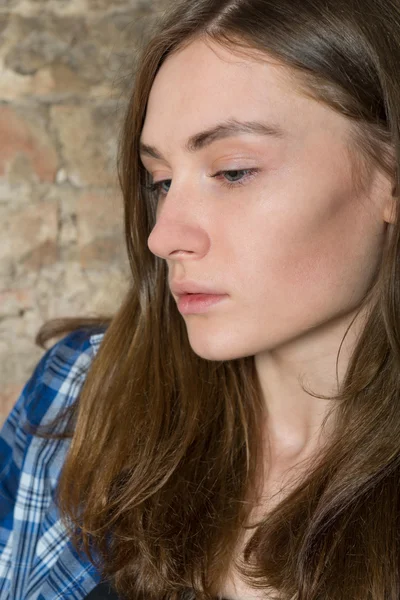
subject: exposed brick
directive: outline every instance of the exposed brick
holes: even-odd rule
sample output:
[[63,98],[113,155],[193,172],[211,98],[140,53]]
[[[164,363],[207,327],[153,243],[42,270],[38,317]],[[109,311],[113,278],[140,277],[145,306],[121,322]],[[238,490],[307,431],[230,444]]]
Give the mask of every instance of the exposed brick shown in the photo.
[[1,6],[2,8],[11,9],[17,7],[19,3],[20,5],[21,0],[2,0],[2,4]]
[[0,15],[0,35],[1,35],[8,25],[9,20],[9,16],[4,14],[5,15]]
[[0,263],[10,258],[23,263],[28,267],[39,269],[42,264],[47,264],[56,260],[56,254],[55,250],[58,232],[58,208],[55,203],[44,202],[35,205],[29,206],[5,215],[0,219]]
[[[136,8],[131,5],[129,9],[105,15],[99,14],[82,19],[77,16],[58,15],[50,12],[42,12],[40,17],[28,17],[14,16],[7,30],[5,47],[4,64],[9,70],[22,75],[32,75],[45,68],[58,70],[63,66],[75,87],[77,81],[85,81],[87,85],[99,85],[107,82],[115,87],[121,77],[121,67],[127,62],[132,64],[132,55],[136,39],[145,32],[150,21],[151,11],[149,7],[143,6]],[[71,72],[75,73],[75,79],[72,78]]]
[[[87,5],[90,10],[97,10],[103,12],[110,9],[110,4],[111,4],[109,0],[87,0]],[[127,7],[132,6],[132,3],[136,5],[140,4],[140,0],[112,0],[112,7]]]
[[86,4],[86,0],[29,0],[33,7],[36,5],[41,9],[45,6],[47,10],[57,11],[64,12],[84,12],[87,8]]
[[117,182],[116,167],[116,147],[117,113],[109,106],[93,108],[89,106],[61,105],[52,107],[51,112],[52,124],[61,145],[64,164],[69,180],[79,187],[83,187],[87,185],[100,186],[116,186]]
[[104,235],[122,236],[123,228],[123,210],[122,199],[114,192],[98,190],[85,193],[82,193],[77,203],[77,212],[79,236],[79,244],[83,246]]
[[114,194],[99,191],[82,194],[77,205],[77,216],[78,238],[80,253],[80,259],[82,266],[89,267],[100,263],[121,262],[125,256],[123,229],[123,216],[122,201]]
[[33,291],[30,289],[16,289],[10,290],[0,291],[0,318],[11,316],[20,316],[24,311],[33,307]]
[[51,91],[58,94],[78,95],[87,92],[90,88],[89,82],[84,79],[79,73],[75,72],[68,66],[61,64],[54,64],[49,68],[49,72],[52,82],[52,87]]
[[33,170],[39,181],[54,181],[58,163],[58,159],[56,151],[49,137],[45,132],[43,120],[41,124],[36,112],[33,116],[31,111],[18,111],[10,106],[0,106],[0,176],[4,176],[12,167],[14,161],[23,155],[30,161]]
[[5,58],[5,65],[16,72],[23,75],[30,75],[36,73],[37,70],[53,62],[67,52],[68,47],[67,43],[59,39],[54,35],[46,31],[41,31],[33,30],[23,41],[13,46]]
[[111,314],[117,310],[129,284],[130,273],[124,240],[122,202],[119,196],[116,168],[117,139],[126,97],[131,88],[131,69],[136,48],[146,35],[156,12],[171,0],[0,0],[0,345],[0,426],[44,351],[34,345],[35,334],[43,322],[53,317]]
[[40,270],[45,265],[49,265],[54,264],[57,260],[59,255],[56,241],[48,239],[38,245],[22,258],[22,263],[26,269],[31,269]]

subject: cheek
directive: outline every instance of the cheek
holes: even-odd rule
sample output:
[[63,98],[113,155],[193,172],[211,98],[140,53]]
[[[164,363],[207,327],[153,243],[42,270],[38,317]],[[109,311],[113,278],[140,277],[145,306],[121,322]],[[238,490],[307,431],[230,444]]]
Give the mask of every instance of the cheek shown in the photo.
[[363,265],[368,264],[369,249],[364,224],[361,220],[362,208],[357,200],[351,197],[350,191],[330,189],[330,195],[325,189],[317,193],[310,193],[308,197],[297,198],[297,209],[261,215],[255,220],[246,237],[244,247],[248,249],[246,286],[261,287],[269,296],[275,289],[277,301],[283,302],[302,298],[312,305],[318,304],[342,287],[349,294],[357,285],[357,277],[363,283]]

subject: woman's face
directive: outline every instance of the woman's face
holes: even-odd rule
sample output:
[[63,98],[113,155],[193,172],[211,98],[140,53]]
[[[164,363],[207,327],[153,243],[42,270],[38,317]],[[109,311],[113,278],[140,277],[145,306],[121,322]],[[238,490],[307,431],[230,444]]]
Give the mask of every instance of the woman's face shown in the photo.
[[[345,119],[325,106],[300,94],[287,76],[287,71],[271,59],[263,61],[242,57],[220,46],[196,40],[184,49],[169,57],[158,72],[151,91],[141,141],[144,146],[142,161],[154,182],[160,182],[156,223],[148,240],[149,250],[167,262],[170,282],[193,282],[227,296],[203,312],[183,314],[192,348],[201,357],[212,360],[228,360],[278,349],[328,324],[346,320],[357,307],[371,282],[379,262],[386,226],[383,216],[383,200],[391,190],[391,185],[371,169],[368,194],[357,193],[353,181],[348,147],[349,125]],[[222,125],[247,124],[247,130],[230,132],[221,128],[209,136],[199,136],[192,148],[187,147],[188,138]]]

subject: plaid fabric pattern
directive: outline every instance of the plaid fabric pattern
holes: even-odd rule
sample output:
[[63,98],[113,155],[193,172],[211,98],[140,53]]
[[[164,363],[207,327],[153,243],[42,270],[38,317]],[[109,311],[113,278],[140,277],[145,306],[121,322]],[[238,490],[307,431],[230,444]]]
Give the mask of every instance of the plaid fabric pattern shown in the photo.
[[0,432],[0,600],[53,600],[60,599],[81,600],[101,581],[101,577],[85,555],[76,553],[67,536],[54,501],[56,484],[71,440],[46,440],[24,433],[22,425],[27,421],[35,425],[46,423],[77,398],[89,368],[104,336],[104,329],[90,330],[81,329],[66,336],[51,347],[40,360],[3,426]]

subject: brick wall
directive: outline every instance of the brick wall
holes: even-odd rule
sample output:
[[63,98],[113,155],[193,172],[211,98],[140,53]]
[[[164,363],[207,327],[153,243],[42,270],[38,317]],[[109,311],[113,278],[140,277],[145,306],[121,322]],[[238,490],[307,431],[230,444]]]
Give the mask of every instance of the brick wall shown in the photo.
[[137,41],[143,37],[154,13],[162,7],[162,1],[118,0],[0,0],[0,382],[0,426],[44,351],[34,345],[34,337],[41,324],[49,318],[115,312],[127,287],[128,265],[123,239],[122,204],[118,189],[115,162],[118,132],[129,82],[129,73]]

